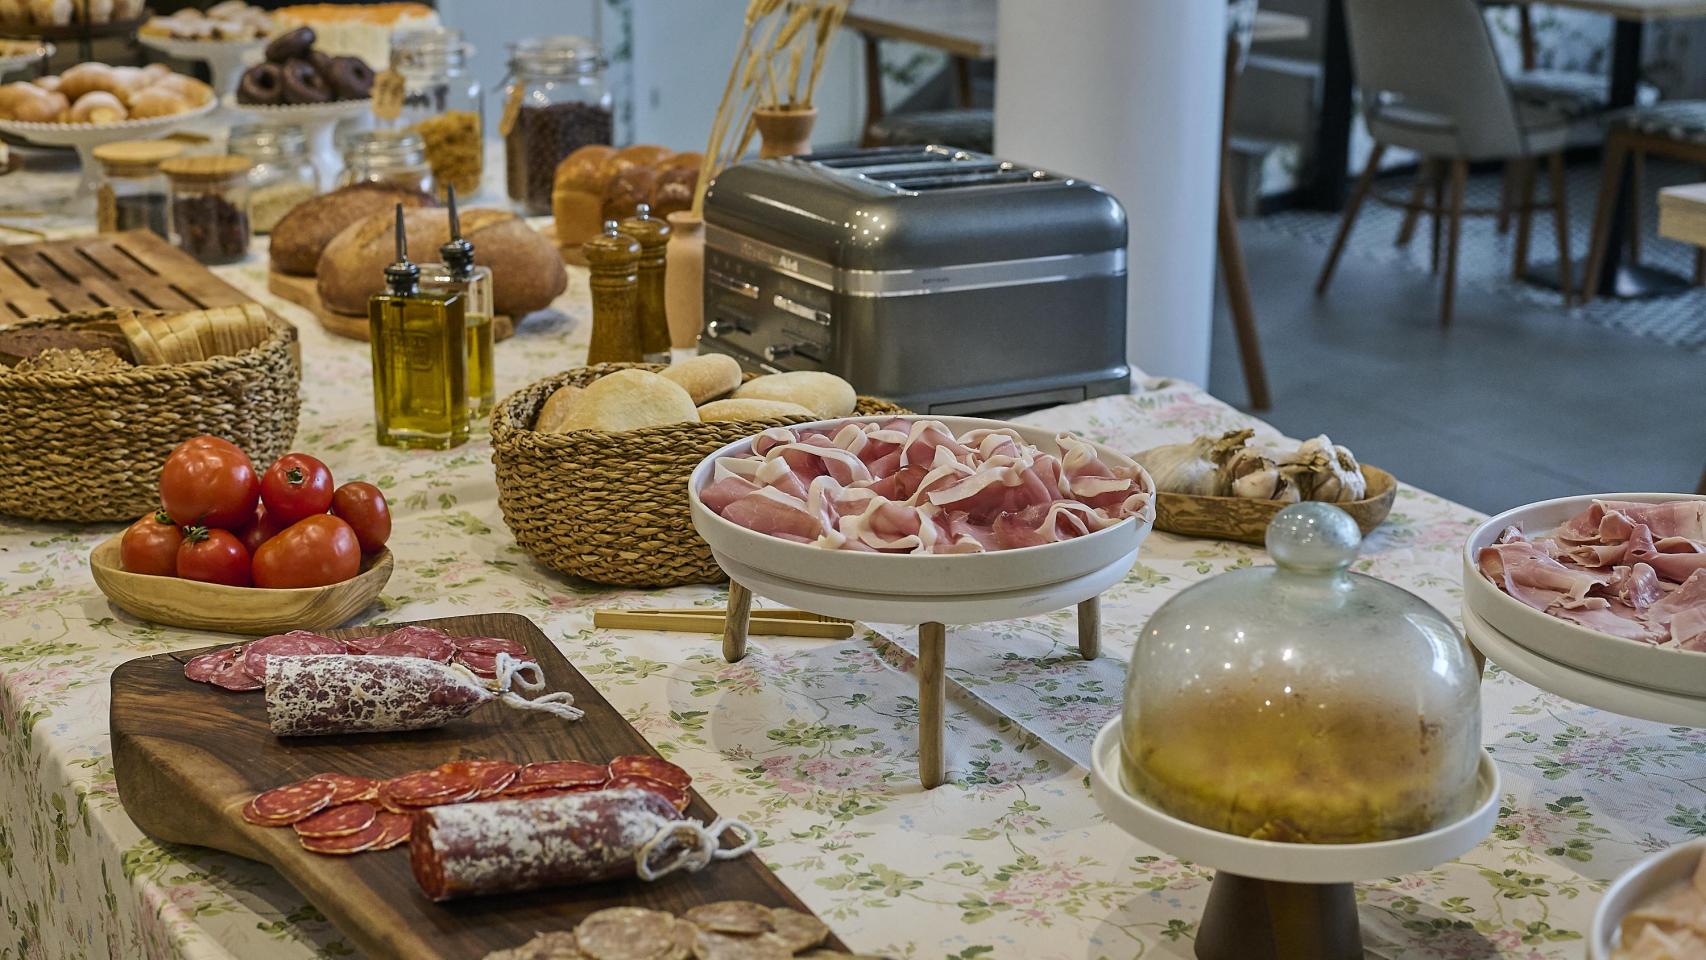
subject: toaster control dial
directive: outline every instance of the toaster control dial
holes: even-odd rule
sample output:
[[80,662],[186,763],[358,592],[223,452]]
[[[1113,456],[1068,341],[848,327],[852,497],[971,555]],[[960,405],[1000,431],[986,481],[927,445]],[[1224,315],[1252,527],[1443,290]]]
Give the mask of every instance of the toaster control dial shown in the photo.
[[796,348],[791,345],[783,344],[777,345],[773,344],[765,347],[763,351],[763,356],[766,361],[773,362],[777,361],[779,358],[796,353]]
[[705,335],[713,339],[732,333],[745,332],[743,328],[735,321],[724,319],[712,319],[705,324]]
[[789,314],[818,324],[827,326],[831,319],[828,313],[779,294],[775,294],[772,298],[772,306]]

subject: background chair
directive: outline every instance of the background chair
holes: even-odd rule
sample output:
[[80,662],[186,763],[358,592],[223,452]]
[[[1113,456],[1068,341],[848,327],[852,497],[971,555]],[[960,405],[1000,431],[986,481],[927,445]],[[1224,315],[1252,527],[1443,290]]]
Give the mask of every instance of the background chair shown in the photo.
[[1440,323],[1447,326],[1452,320],[1462,216],[1497,214],[1497,210],[1464,209],[1464,193],[1470,162],[1515,161],[1519,167],[1514,208],[1520,215],[1513,273],[1526,271],[1529,212],[1540,207],[1532,199],[1539,158],[1548,159],[1553,213],[1564,289],[1570,289],[1563,156],[1569,123],[1558,111],[1517,101],[1501,68],[1479,5],[1472,0],[1345,0],[1345,15],[1364,119],[1376,144],[1347,207],[1339,231],[1316,286],[1317,295],[1324,295],[1361,207],[1370,192],[1384,153],[1391,145],[1415,151],[1432,174],[1432,203],[1426,202],[1421,181],[1409,201],[1396,203],[1413,213],[1428,212],[1434,217],[1434,269],[1438,271],[1443,217],[1445,273],[1440,306]]
[[1228,5],[1228,20],[1220,166],[1220,197],[1218,206],[1217,233],[1220,264],[1248,394],[1252,408],[1259,411],[1269,410],[1271,402],[1237,223],[1236,201],[1231,179],[1231,141],[1232,111],[1238,79],[1247,60],[1258,4],[1257,0],[1233,0]]
[[[1652,154],[1706,167],[1706,101],[1679,100],[1629,108],[1611,117],[1611,129],[1607,139],[1591,241],[1579,302],[1591,301],[1598,289],[1608,251],[1608,237],[1626,162],[1634,164],[1629,207],[1632,215],[1641,206],[1641,172],[1646,156]],[[1693,283],[1706,283],[1706,248],[1696,248]],[[1628,232],[1632,241],[1639,233],[1637,219]],[[1639,258],[1639,247],[1631,243],[1632,260]]]

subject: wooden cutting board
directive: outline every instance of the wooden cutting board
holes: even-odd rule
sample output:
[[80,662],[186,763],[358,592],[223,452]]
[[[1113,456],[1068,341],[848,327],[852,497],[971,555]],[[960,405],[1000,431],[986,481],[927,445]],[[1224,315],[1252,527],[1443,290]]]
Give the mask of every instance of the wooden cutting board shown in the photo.
[[245,304],[253,299],[213,274],[199,262],[147,229],[37,243],[0,246],[0,325],[24,318],[84,311],[113,306],[176,312]]
[[[485,614],[419,622],[456,635],[500,636],[522,641],[542,666],[549,691],[568,690],[587,716],[576,722],[487,703],[472,715],[435,731],[280,740],[268,731],[263,692],[235,693],[185,679],[182,663],[204,649],[129,660],[111,678],[111,737],[119,794],[126,811],[143,831],[162,841],[207,846],[272,865],[370,957],[415,960],[477,960],[492,950],[520,945],[542,930],[569,929],[592,911],[628,904],[678,912],[700,903],[739,898],[811,912],[754,854],[714,863],[699,872],[674,874],[652,883],[628,880],[434,904],[422,895],[410,872],[407,846],[346,857],[321,856],[302,850],[292,829],[252,827],[240,818],[240,807],[258,792],[320,772],[334,771],[383,778],[461,758],[488,757],[514,760],[577,759],[600,762],[625,754],[655,754],[655,750],[565,659],[529,619],[515,614]],[[687,816],[710,824],[717,814],[695,791]],[[327,635],[344,638],[386,632],[400,625],[329,631]]]
[[[326,308],[318,292],[316,278],[291,275],[268,269],[268,291],[308,310],[314,314],[324,328],[335,335],[366,341],[371,338],[368,317],[340,313]],[[494,341],[503,341],[514,334],[514,325],[510,317],[498,314],[493,321]]]

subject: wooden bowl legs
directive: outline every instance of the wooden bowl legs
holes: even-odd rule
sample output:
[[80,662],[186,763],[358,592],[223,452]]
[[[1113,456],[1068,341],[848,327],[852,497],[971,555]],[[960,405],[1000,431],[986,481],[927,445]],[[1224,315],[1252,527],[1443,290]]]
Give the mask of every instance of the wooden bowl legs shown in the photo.
[[1297,884],[1258,880],[1220,871],[1215,876],[1196,937],[1195,952],[1198,960],[1362,960],[1363,956],[1352,884]]
[[[923,786],[930,790],[944,782],[945,656],[946,626],[938,621],[919,625],[918,643],[919,775]],[[727,662],[737,662],[745,656],[753,595],[749,589],[731,579],[723,640],[723,654]],[[1083,660],[1095,660],[1099,655],[1100,629],[1099,597],[1093,597],[1078,604],[1078,647]]]

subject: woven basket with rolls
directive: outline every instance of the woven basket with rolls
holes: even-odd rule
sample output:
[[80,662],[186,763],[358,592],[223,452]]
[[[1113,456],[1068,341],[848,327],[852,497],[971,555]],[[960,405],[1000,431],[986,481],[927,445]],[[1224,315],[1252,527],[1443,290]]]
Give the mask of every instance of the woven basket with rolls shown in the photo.
[[[158,507],[157,476],[172,447],[188,438],[206,433],[230,439],[262,465],[288,451],[297,430],[301,368],[296,328],[268,314],[269,335],[255,347],[190,362],[152,363],[96,372],[19,372],[0,368],[0,476],[0,513],[37,520],[90,522],[132,520]],[[6,329],[110,323],[121,315],[159,317],[163,314],[108,310],[18,321]]]
[[[662,365],[610,363],[577,368],[537,382],[503,400],[492,415],[492,439],[500,508],[519,545],[544,566],[598,583],[634,587],[656,587],[721,582],[726,578],[693,528],[686,491],[690,472],[707,456],[722,447],[771,427],[810,421],[806,418],[726,422],[688,422],[615,433],[596,431],[541,433],[531,429],[544,401],[565,385],[585,386],[604,375],[630,366],[657,372]],[[860,396],[855,413],[862,415],[907,412],[887,402]]]

